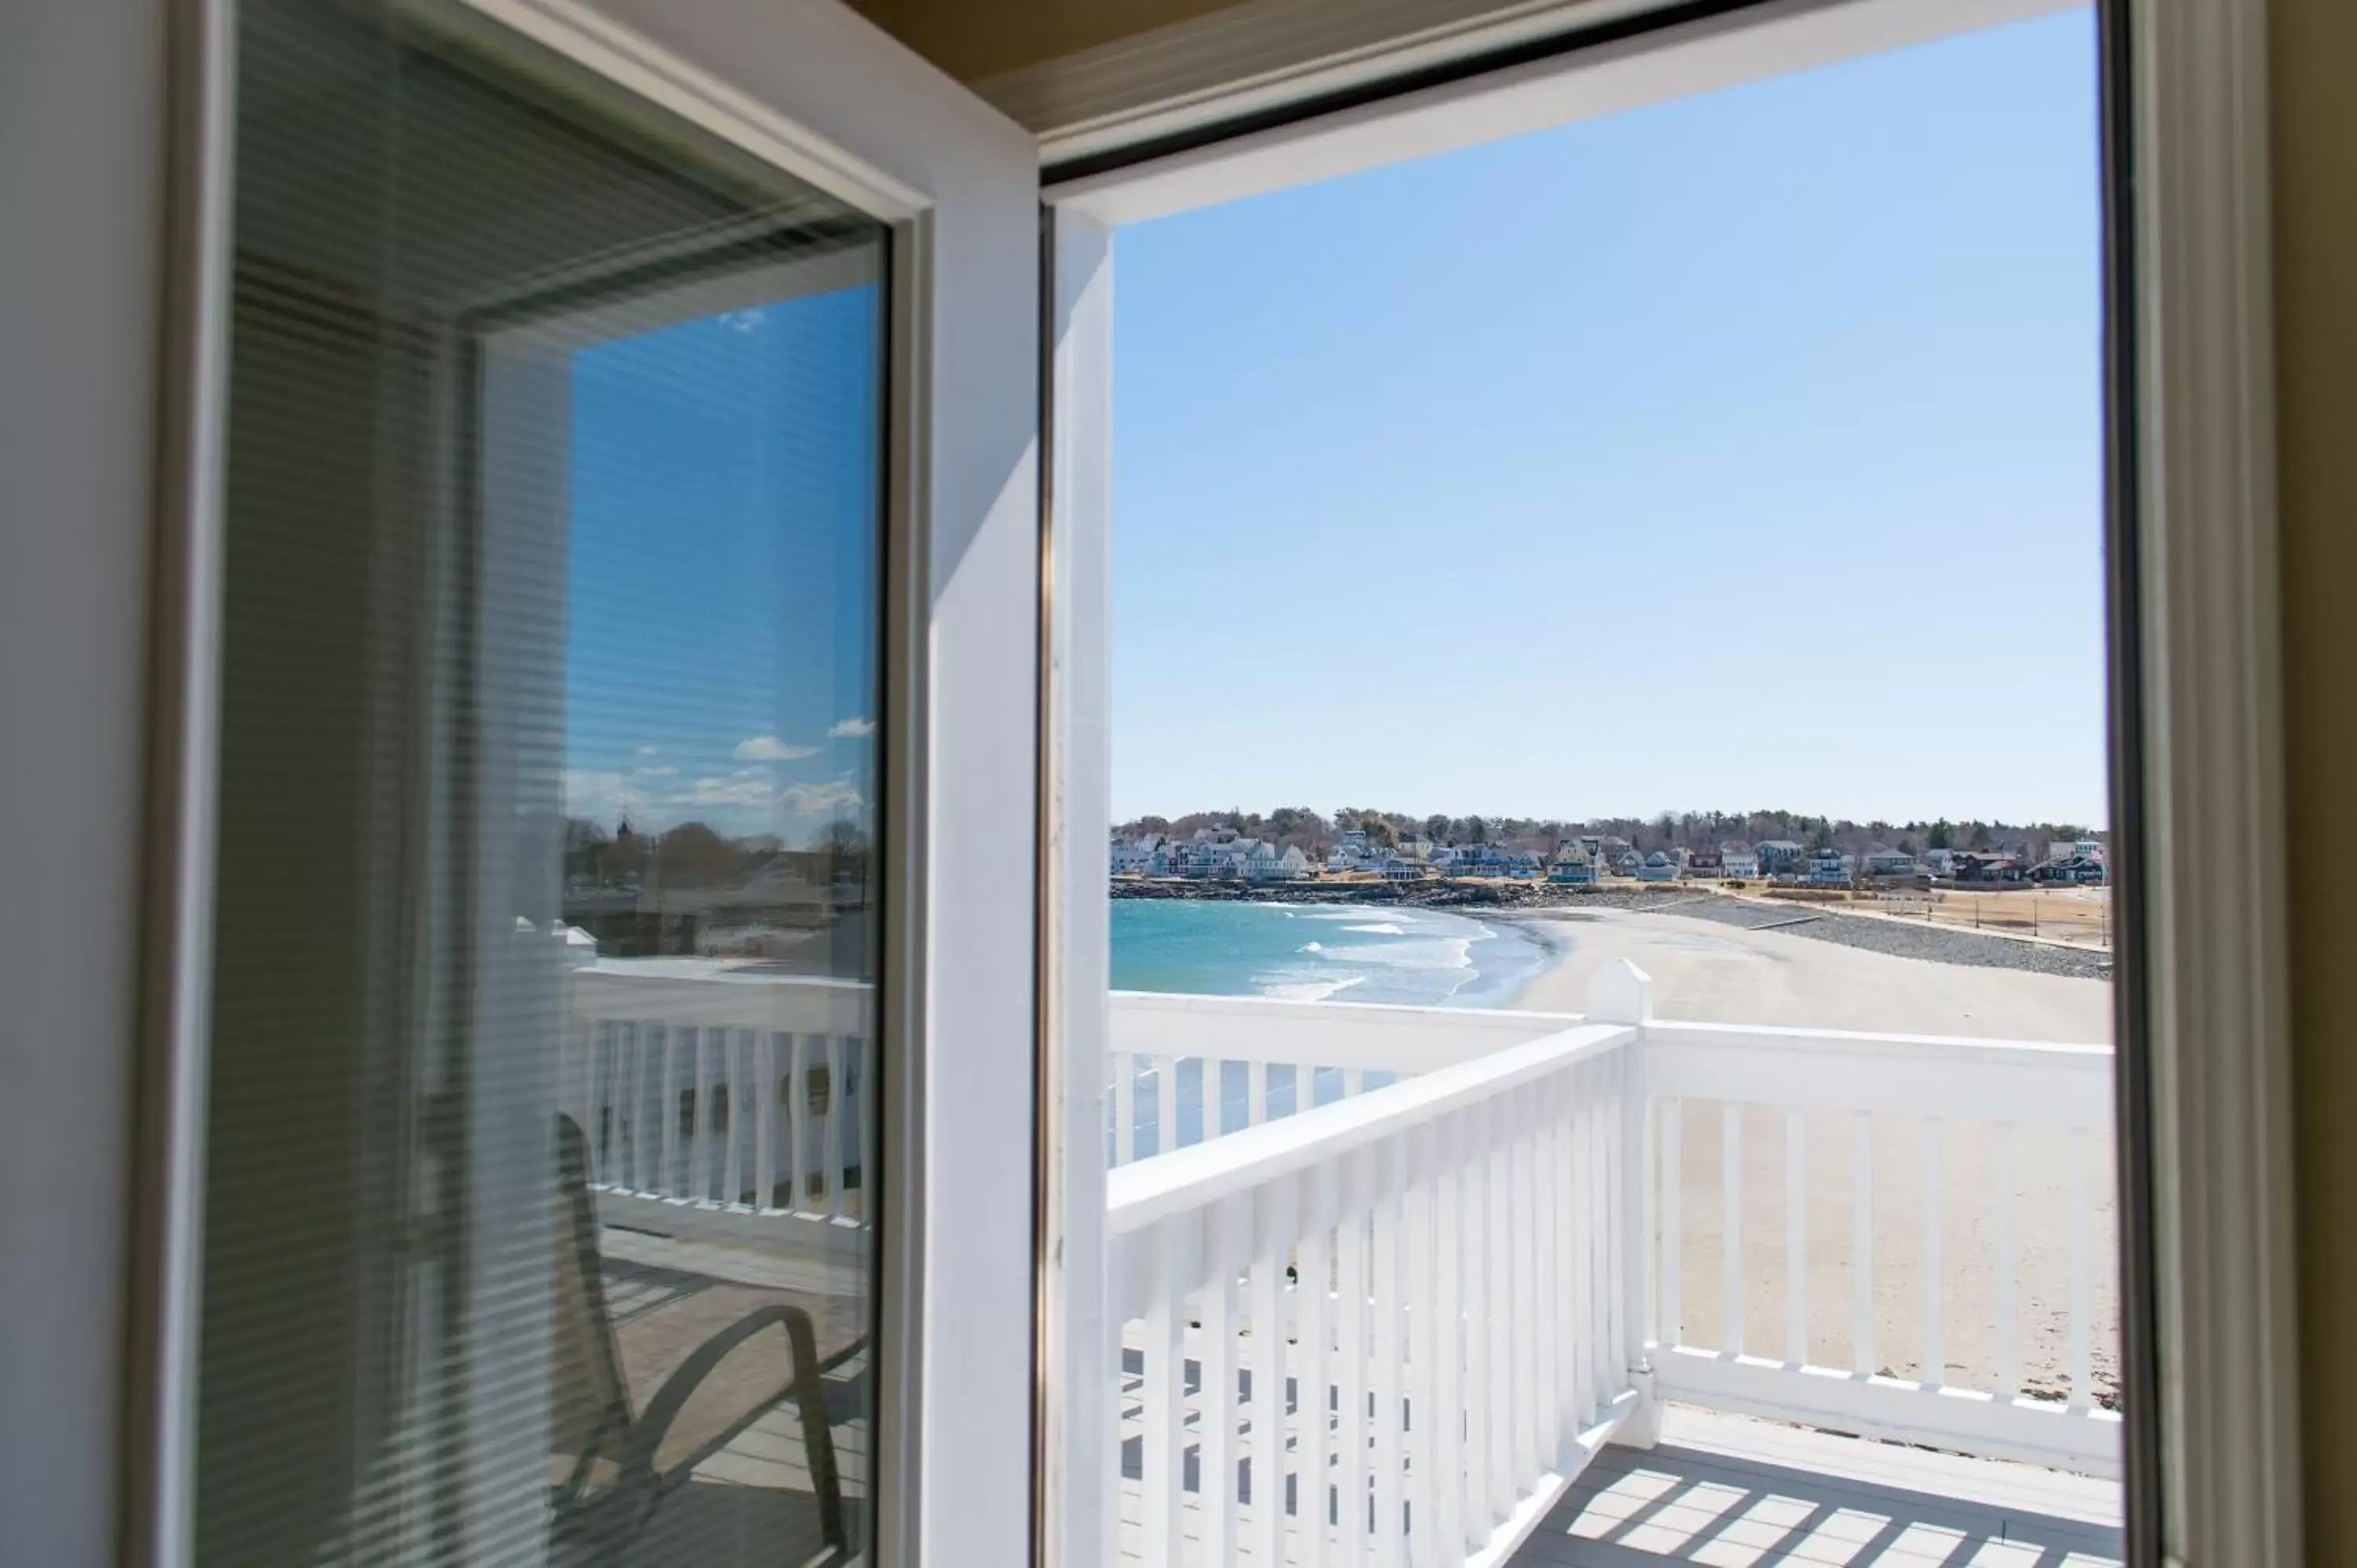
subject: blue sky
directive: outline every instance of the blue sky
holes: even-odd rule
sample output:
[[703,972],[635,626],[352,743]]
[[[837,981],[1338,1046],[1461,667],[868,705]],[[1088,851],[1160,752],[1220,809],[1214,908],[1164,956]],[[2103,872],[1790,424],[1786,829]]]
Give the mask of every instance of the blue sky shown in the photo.
[[869,822],[875,708],[879,291],[872,285],[797,296],[608,342],[574,354],[565,711],[566,811],[612,827],[625,811],[642,831],[698,820],[722,832],[806,843],[834,818]]
[[2101,562],[2100,231],[2093,17],[2076,11],[1125,229],[1115,237],[1114,785],[1115,816],[1279,803],[1563,817],[1775,806],[1866,819],[2103,820],[2105,816]]

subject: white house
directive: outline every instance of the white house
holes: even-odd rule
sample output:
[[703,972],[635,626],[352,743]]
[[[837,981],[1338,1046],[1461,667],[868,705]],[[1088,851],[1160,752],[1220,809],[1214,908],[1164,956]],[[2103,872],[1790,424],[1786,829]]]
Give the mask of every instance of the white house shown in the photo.
[[1246,879],[1256,882],[1286,882],[1304,879],[1309,875],[1310,864],[1307,855],[1297,845],[1288,845],[1280,852],[1265,841],[1254,840],[1243,864],[1243,874]]
[[1549,880],[1558,884],[1587,886],[1595,884],[1597,874],[1595,856],[1590,851],[1578,845],[1566,845],[1550,863],[1548,871]]
[[1730,850],[1722,852],[1723,873],[1726,877],[1732,880],[1754,880],[1760,877],[1761,871],[1760,859],[1754,852],[1744,850]]
[[1114,875],[1159,875],[1168,874],[1168,861],[1163,835],[1150,832],[1132,838],[1114,840],[1111,848],[1111,872]]

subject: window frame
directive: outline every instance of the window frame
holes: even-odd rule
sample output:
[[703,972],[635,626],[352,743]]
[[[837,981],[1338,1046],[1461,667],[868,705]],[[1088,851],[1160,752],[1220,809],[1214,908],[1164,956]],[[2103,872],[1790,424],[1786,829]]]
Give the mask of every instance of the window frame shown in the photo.
[[[2128,1552],[2132,1564],[2298,1562],[2302,1538],[2276,607],[2265,0],[2093,0],[2102,42],[2104,241],[2108,660],[2115,830],[2124,846],[2117,983]],[[1048,426],[1056,614],[1042,658],[1053,774],[1042,783],[1042,843],[1094,846],[1108,829],[1105,563],[1109,522],[1112,233],[1123,224],[2054,10],[2069,0],[1740,0],[1736,4],[1541,7],[1560,24],[1551,44],[1528,14],[1395,38],[1269,75],[1271,6],[1249,4],[1184,27],[1187,48],[1032,69],[1003,91],[1030,102],[1121,101],[1117,113],[1042,127],[1050,253]],[[1044,1346],[1103,1338],[1105,1283],[1060,1267],[1092,1231],[1061,1129],[1093,1126],[1102,1101],[1061,1065],[1103,1050],[1106,1035],[1103,866],[1081,854],[1042,865],[1055,898],[1044,945],[1055,955],[1042,1026],[1041,1163],[1055,1188],[1042,1238]],[[1090,1390],[1042,1391],[1043,1466],[1052,1475],[1087,1472],[1060,1461],[1103,1445]],[[1111,1540],[1112,1520],[1076,1487],[1048,1511],[1049,1563],[1083,1568]],[[1318,37],[1300,24],[1329,0],[1303,0],[1287,13],[1293,38]],[[1203,89],[1210,59],[1231,66],[1225,86]]]

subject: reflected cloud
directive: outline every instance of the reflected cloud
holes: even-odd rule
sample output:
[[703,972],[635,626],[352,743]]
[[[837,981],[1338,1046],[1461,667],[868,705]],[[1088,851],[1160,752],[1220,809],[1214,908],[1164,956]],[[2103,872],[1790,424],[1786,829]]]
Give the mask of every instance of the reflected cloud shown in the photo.
[[734,747],[733,756],[738,760],[778,761],[798,760],[816,755],[818,747],[790,745],[775,736],[765,735],[748,737]]

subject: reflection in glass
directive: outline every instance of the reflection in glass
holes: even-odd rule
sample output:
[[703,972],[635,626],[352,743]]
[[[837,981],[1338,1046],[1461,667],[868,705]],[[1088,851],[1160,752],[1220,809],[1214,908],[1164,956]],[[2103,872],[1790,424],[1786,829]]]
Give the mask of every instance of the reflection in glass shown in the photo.
[[880,476],[887,232],[877,224],[449,8],[252,0],[242,11],[219,861],[198,1434],[197,1547],[203,1561],[794,1564],[856,1555],[868,1539],[876,1148]]

